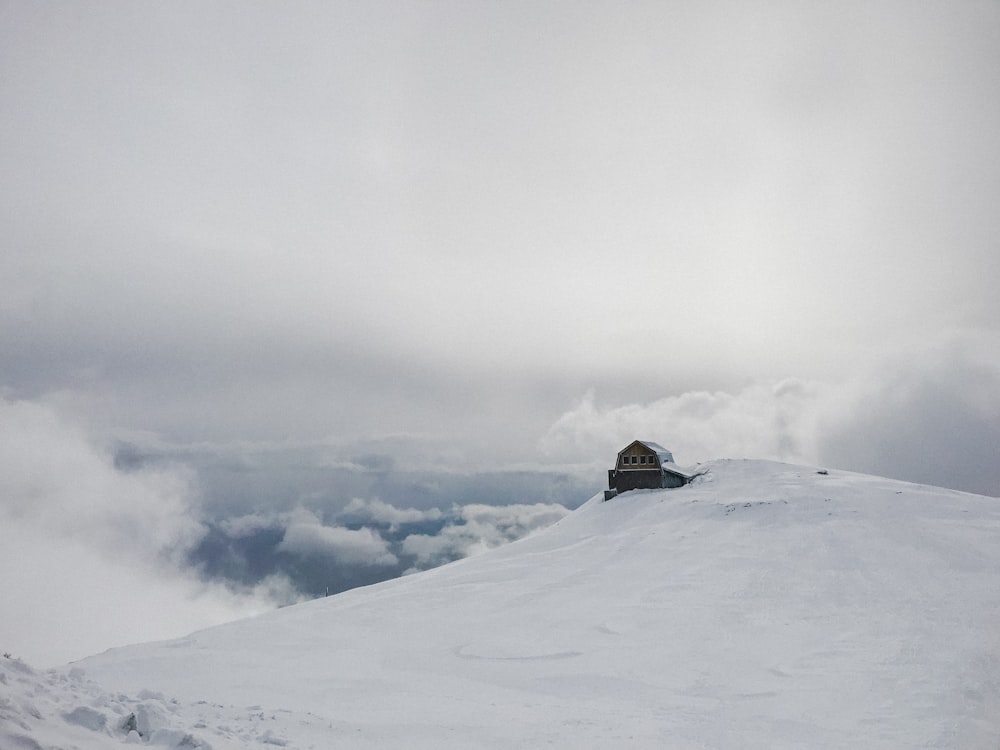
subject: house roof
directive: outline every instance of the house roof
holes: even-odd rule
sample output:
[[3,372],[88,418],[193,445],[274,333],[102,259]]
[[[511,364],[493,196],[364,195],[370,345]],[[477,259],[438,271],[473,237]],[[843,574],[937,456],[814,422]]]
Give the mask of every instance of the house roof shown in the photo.
[[688,481],[702,473],[696,469],[686,469],[675,464],[671,451],[656,442],[647,440],[635,440],[619,452],[619,455],[637,443],[654,452],[657,456],[662,470],[681,477]]
[[671,462],[661,462],[661,467],[663,471],[679,476],[689,481],[696,476],[702,473],[696,470],[686,469],[679,466]]
[[671,452],[662,446],[655,442],[646,440],[638,440],[637,442],[654,451],[659,457],[661,462],[673,463],[673,457]]
[[673,457],[671,452],[656,442],[644,440],[635,440],[619,452],[619,455],[630,448],[637,443],[654,452],[657,456],[661,465],[665,463],[673,463]]

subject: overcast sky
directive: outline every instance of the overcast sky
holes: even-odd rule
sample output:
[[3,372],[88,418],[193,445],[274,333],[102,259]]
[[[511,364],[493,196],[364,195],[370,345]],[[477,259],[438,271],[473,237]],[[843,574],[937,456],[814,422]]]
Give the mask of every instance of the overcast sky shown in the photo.
[[[5,600],[39,620],[22,650],[43,660],[44,626],[82,607],[84,580],[153,591],[163,605],[152,630],[148,611],[112,637],[97,605],[91,607],[93,638],[65,652],[154,637],[314,593],[322,571],[345,586],[439,562],[529,531],[601,489],[615,451],[637,436],[662,442],[682,464],[742,455],[823,464],[1000,496],[1000,6],[996,2],[688,3],[673,2],[59,3],[0,1],[0,454]],[[38,581],[59,578],[76,599],[38,601]],[[467,505],[512,507],[505,518],[468,515]],[[411,512],[409,526],[390,521],[387,507]]]

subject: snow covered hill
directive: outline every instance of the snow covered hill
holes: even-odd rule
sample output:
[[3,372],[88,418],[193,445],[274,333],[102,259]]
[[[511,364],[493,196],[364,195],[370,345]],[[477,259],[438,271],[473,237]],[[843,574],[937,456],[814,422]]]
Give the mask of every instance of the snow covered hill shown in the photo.
[[[1000,747],[1000,500],[861,475],[758,461],[717,461],[693,484],[682,489],[628,492],[604,503],[598,496],[551,528],[505,547],[437,569],[193,634],[180,640],[116,649],[58,670],[39,673],[12,659],[0,660],[0,748],[105,748],[130,741],[168,747],[419,748],[603,747],[698,748],[990,748]],[[142,606],[135,597],[107,606]]]

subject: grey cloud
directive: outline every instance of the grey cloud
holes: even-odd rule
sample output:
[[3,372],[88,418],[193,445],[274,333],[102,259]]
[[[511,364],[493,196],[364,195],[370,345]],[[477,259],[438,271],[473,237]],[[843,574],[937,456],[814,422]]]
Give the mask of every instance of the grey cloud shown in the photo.
[[871,473],[1000,497],[1000,359],[995,359],[998,349],[965,341],[943,350],[915,352],[913,357],[898,362],[856,395],[854,404],[833,420],[820,442],[820,451],[831,463]]
[[[751,379],[845,375],[845,361],[864,354],[872,326],[894,339],[912,337],[916,327],[996,325],[996,222],[990,197],[998,166],[998,108],[987,71],[997,70],[996,9],[980,4],[946,14],[889,3],[844,14],[817,6],[685,9],[589,7],[569,22],[548,7],[399,10],[382,5],[281,10],[225,8],[160,8],[95,6],[70,12],[10,6],[2,62],[15,84],[5,90],[2,210],[8,249],[1,258],[0,379],[28,398],[65,390],[101,406],[117,423],[192,440],[410,431],[503,437],[476,449],[512,454],[589,382],[606,395],[635,382],[670,381],[672,391],[732,389]],[[626,256],[648,270],[617,289],[609,269]]]

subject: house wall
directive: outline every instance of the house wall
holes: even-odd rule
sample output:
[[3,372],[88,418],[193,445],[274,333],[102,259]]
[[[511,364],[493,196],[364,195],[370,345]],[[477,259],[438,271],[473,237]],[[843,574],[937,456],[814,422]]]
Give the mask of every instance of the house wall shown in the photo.
[[[683,487],[687,482],[685,478],[669,472],[660,466],[658,453],[637,442],[626,447],[618,456],[616,468],[608,470],[608,483],[611,491],[622,492],[637,489],[654,489]],[[645,457],[645,463],[632,463],[632,457]]]
[[675,488],[684,486],[686,482],[684,478],[668,472],[662,472],[656,468],[644,470],[631,470],[625,471],[609,470],[609,488],[622,492],[637,489],[648,489]]
[[684,486],[686,483],[685,479],[674,474],[663,472],[663,482],[662,487],[667,488],[675,488]]
[[623,492],[635,489],[658,489],[662,487],[661,473],[659,469],[634,470],[615,472],[614,476],[609,478],[609,483],[613,482],[611,488]]
[[[659,465],[657,456],[655,452],[640,445],[633,445],[622,451],[618,458],[616,468],[619,471],[647,471],[655,467],[658,471]],[[638,457],[641,456],[646,456],[646,463],[625,463],[626,458],[630,458],[634,456]]]

